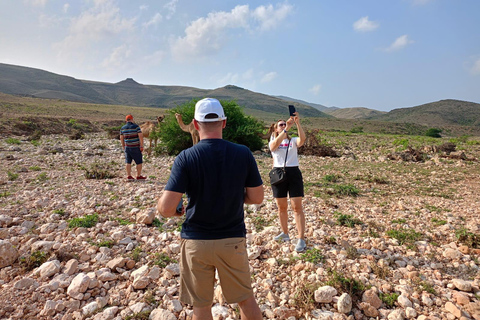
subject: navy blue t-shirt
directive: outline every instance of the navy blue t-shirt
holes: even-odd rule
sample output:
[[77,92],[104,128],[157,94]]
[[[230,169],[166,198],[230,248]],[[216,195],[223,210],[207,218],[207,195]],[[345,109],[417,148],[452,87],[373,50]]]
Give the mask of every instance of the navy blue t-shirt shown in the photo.
[[250,150],[245,146],[232,143],[222,139],[204,139],[194,146],[181,152],[175,160],[165,190],[186,193],[189,201],[186,210],[186,219],[182,226],[181,237],[185,239],[197,239],[201,240],[230,238],[235,237],[245,237],[246,233],[244,221],[244,187],[258,187],[263,183],[255,160]]

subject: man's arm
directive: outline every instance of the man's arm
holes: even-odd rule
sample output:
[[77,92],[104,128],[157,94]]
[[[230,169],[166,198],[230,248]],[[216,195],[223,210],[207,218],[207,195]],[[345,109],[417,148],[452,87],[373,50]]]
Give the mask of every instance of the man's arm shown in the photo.
[[260,204],[263,202],[264,196],[264,192],[263,185],[259,185],[261,186],[255,187],[245,188],[245,192],[244,201],[245,204]]
[[157,205],[157,210],[160,215],[164,217],[181,216],[185,212],[184,208],[182,208],[182,212],[180,214],[176,212],[177,205],[178,205],[182,197],[182,193],[171,191],[165,190],[163,194],[159,199]]
[[140,149],[143,150],[144,148],[144,143],[143,134],[144,133],[140,132],[138,134],[140,145]]
[[120,134],[120,139],[122,147],[122,149],[125,149],[125,139],[123,134]]

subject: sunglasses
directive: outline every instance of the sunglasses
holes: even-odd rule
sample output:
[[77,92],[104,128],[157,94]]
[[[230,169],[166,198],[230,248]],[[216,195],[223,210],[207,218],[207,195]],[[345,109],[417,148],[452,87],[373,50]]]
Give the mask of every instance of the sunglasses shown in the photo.
[[286,126],[286,123],[279,123],[278,126],[281,127]]

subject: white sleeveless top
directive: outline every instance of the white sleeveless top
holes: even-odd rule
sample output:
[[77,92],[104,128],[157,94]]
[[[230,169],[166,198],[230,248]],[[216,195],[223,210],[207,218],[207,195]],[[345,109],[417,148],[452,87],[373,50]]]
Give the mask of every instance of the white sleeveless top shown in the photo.
[[[298,151],[297,144],[298,136],[290,139],[290,145],[288,139],[284,139],[276,150],[272,151],[272,155],[274,162],[274,167],[283,167],[285,162],[285,158],[287,147],[289,146],[288,154],[287,159],[285,166],[290,167],[294,167],[299,166],[298,156],[297,149]],[[272,134],[270,141],[270,143],[275,139]]]

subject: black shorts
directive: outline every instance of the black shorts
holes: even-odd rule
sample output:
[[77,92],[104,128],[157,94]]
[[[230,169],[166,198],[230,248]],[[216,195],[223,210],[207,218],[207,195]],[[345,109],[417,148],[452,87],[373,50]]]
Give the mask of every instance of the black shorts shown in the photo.
[[276,185],[272,185],[273,197],[276,198],[286,198],[288,193],[289,198],[300,197],[304,197],[304,192],[303,179],[302,174],[298,166],[296,167],[286,167],[286,177],[287,177],[286,181]]

